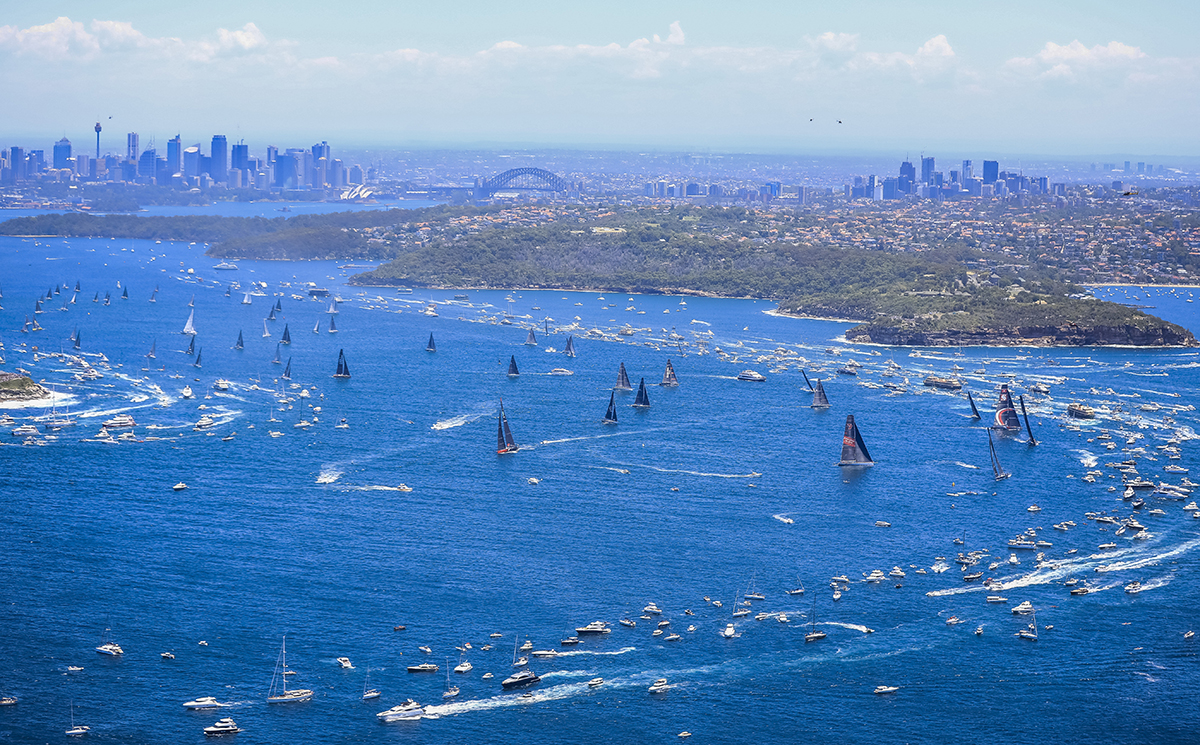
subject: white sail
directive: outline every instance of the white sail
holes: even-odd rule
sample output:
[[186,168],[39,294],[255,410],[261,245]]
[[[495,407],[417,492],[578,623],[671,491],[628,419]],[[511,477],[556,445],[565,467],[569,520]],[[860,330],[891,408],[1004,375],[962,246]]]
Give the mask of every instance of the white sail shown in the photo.
[[196,335],[197,332],[194,326],[194,308],[190,313],[182,333],[188,335]]

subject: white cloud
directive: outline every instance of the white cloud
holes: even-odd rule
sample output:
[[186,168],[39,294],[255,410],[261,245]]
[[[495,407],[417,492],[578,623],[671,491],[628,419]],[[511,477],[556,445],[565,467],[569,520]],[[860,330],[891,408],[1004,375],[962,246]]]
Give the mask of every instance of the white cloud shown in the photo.
[[1153,61],[1139,48],[1114,40],[1105,45],[1086,46],[1077,39],[1065,45],[1049,42],[1037,53],[1031,57],[1016,57],[1007,61],[1005,69],[1015,75],[1042,79],[1050,81],[1081,82],[1092,80],[1111,82],[1125,78]]
[[679,22],[675,21],[670,24],[668,38],[664,41],[656,34],[652,36],[655,43],[664,43],[672,45],[683,45],[685,40],[685,36],[683,31]]
[[45,57],[81,56],[88,57],[99,51],[99,46],[96,37],[88,33],[83,24],[64,17],[60,17],[50,23],[23,29],[12,26],[0,26],[0,49],[8,50],[21,55],[33,55]]

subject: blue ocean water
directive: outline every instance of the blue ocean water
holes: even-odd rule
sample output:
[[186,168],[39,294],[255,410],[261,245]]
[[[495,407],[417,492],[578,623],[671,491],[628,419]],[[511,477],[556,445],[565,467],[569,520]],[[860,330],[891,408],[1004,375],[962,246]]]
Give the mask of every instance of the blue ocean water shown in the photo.
[[[1194,466],[1198,353],[1189,350],[893,349],[849,346],[838,340],[848,324],[776,317],[767,301],[553,292],[359,290],[344,283],[357,270],[330,263],[238,262],[238,271],[216,272],[198,245],[126,241],[0,238],[2,371],[25,370],[57,391],[77,425],[29,446],[5,431],[0,449],[0,660],[0,693],[21,701],[0,709],[0,741],[45,742],[61,739],[73,713],[97,742],[203,742],[202,728],[227,715],[238,722],[237,742],[424,742],[672,742],[689,730],[692,742],[1067,741],[1193,742],[1197,722],[1196,644],[1200,524],[1178,501],[1150,497],[1138,517],[1153,536],[1139,541],[1084,513],[1133,514],[1110,464],[1135,457],[1144,478],[1180,483],[1164,465]],[[993,481],[986,435],[963,396],[922,387],[929,373],[962,374],[987,418],[1001,382],[1026,398],[1038,447],[1021,435],[997,438],[997,456],[1012,478]],[[519,640],[564,654],[529,664],[543,679],[529,698],[499,690]],[[312,702],[281,707],[264,703],[283,635],[295,686],[315,690]],[[845,417],[852,412],[878,465],[857,473],[836,467]],[[601,425],[619,362],[649,386],[651,409],[633,410],[631,394],[618,393],[619,425]],[[1152,291],[1157,312],[1194,330],[1200,326],[1184,291]],[[973,569],[1004,583],[991,591],[961,579],[957,551],[991,550]],[[115,413],[132,414],[136,441],[89,442]],[[381,724],[374,714],[410,698],[431,707],[420,721]],[[1008,539],[1037,527],[1046,559],[1039,568],[1029,550],[1009,565]],[[502,397],[520,452],[495,455],[496,414]],[[445,673],[468,642],[472,673],[451,676],[462,694],[444,703]],[[612,623],[612,633],[566,648],[558,642],[594,619]],[[1009,611],[1026,599],[1037,608],[1038,641],[1014,637],[1030,621]],[[833,408],[815,412],[802,370],[823,380]],[[182,333],[193,300],[202,367],[195,368]],[[306,300],[309,281],[342,298],[331,335],[327,300]],[[207,694],[231,705],[219,712],[186,712],[181,703]],[[651,636],[659,617],[639,618],[652,601],[682,640]],[[76,381],[80,366],[36,351],[78,355],[104,377]],[[95,654],[105,630],[126,650],[120,659]],[[43,332],[19,333],[40,293]],[[1065,419],[1072,401],[1097,408],[1093,423]],[[741,619],[730,613],[748,588],[764,594]],[[906,576],[873,585],[862,575],[899,566]],[[48,414],[45,408],[8,408],[18,425]],[[681,382],[674,390],[657,386],[669,357]],[[405,666],[430,660],[441,667],[436,675],[407,674]],[[345,350],[352,378],[332,379],[339,350]],[[1078,598],[1062,583],[1076,577],[1097,590]],[[382,698],[361,701],[367,669]],[[763,384],[735,380],[748,367],[768,376]],[[829,582],[835,574],[851,580],[835,602]],[[660,697],[646,691],[661,676],[673,687]],[[856,377],[835,374],[851,358],[862,365]],[[265,295],[242,301],[252,282],[266,283]],[[203,413],[217,420],[211,431],[192,431]],[[805,644],[812,621],[828,638]],[[528,326],[537,328],[538,347],[524,346]],[[876,685],[900,686],[893,695],[872,695]],[[578,357],[560,354],[572,332]],[[1134,579],[1147,589],[1133,596],[1122,589]],[[276,347],[286,325],[293,344]],[[276,299],[284,312],[264,322]],[[505,375],[511,355],[522,374]]]

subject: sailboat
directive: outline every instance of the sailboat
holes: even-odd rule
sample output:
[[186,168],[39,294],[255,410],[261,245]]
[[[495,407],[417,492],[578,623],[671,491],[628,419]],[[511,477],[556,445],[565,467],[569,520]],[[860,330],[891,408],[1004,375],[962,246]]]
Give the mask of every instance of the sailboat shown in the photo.
[[110,305],[111,295],[109,292],[106,292],[106,295],[103,302],[103,305],[108,306]]
[[1029,439],[1029,445],[1034,446],[1038,444],[1032,432],[1027,411],[1023,399],[1023,394],[1019,399]]
[[72,296],[71,301],[70,299],[70,304],[77,304],[77,302],[78,292],[75,292]]
[[73,699],[70,704],[71,716],[71,728],[67,730],[64,733],[70,736],[80,736],[85,735],[90,731],[90,727],[85,725],[75,725],[73,717]]
[[368,664],[364,681],[364,688],[362,696],[362,700],[367,700],[380,697],[381,693],[378,689],[370,688],[369,683],[370,668]]
[[281,356],[280,354],[281,342],[277,343],[277,347],[276,354],[272,362],[274,364],[281,364]]
[[155,350],[156,352],[156,340],[152,341],[152,345],[150,350],[145,356],[151,359],[155,359],[156,357]]
[[446,674],[446,689],[443,695],[443,699],[448,699],[453,698],[459,695],[460,691],[459,687],[450,685],[450,671],[449,660],[447,657],[445,662]]
[[497,454],[506,454],[515,452],[519,449],[512,436],[504,409],[502,400],[501,399],[498,420],[498,435]]
[[617,413],[615,406],[615,391],[610,391],[610,403],[602,421],[605,424],[618,424]]
[[99,301],[98,291],[97,291],[94,296],[93,301],[94,303],[98,303]]
[[336,323],[335,322],[335,318],[331,315],[330,320],[329,333],[337,333]]
[[618,377],[617,383],[614,385],[614,389],[628,391],[632,390],[632,386],[630,382],[623,362],[621,362],[619,366]]
[[277,299],[275,306],[275,310],[282,312],[282,303],[280,299]]
[[510,378],[519,376],[519,371],[516,364],[515,359],[515,354],[510,357],[510,363],[507,374]]
[[306,689],[294,689],[290,691],[286,688],[287,678],[286,651],[286,636],[284,636],[276,666],[267,698],[267,703],[282,703],[301,702],[311,700],[314,691]]
[[128,290],[127,285],[123,290],[123,292],[121,298],[124,300],[128,300]]
[[998,481],[1008,478],[1012,475],[1003,469],[999,462],[990,428],[988,431],[989,446],[993,471],[995,480]]
[[318,318],[314,326],[313,333],[315,334],[319,334],[320,332],[320,323]]
[[290,333],[289,329],[288,324],[285,323],[285,328],[280,343],[285,344],[290,344],[291,342]]
[[290,356],[282,377],[285,380],[291,380],[291,367],[292,359]]
[[1019,431],[1020,425],[1007,384],[1002,384],[999,399],[997,403],[997,411],[994,418],[993,429],[1010,432]]
[[810,632],[806,633],[804,638],[806,643],[815,641],[826,638],[826,632],[816,630],[816,602],[814,598],[811,616],[811,628]]
[[[79,333],[77,329],[75,336],[73,345],[75,349],[81,349],[81,338]],[[35,320],[34,330],[38,330],[37,324]]]
[[193,307],[194,309],[194,298],[195,298],[194,294],[193,294],[190,299],[188,305],[188,307]]
[[240,329],[236,344],[235,343],[234,349],[240,350],[244,349],[244,344],[242,331]]
[[1036,613],[1034,610],[1032,617],[1032,621],[1027,628],[1017,632],[1014,636],[1033,641],[1038,641],[1038,630],[1036,618]]
[[537,346],[538,344],[533,328],[530,328],[525,342],[523,343],[527,346]]
[[80,282],[78,280],[73,291],[77,293],[80,292],[81,288]]
[[426,351],[431,352],[436,352],[436,347],[433,334],[431,333],[427,344]]
[[155,289],[152,293],[151,297],[149,298],[149,302],[154,303],[156,302],[156,295],[158,291],[157,287]]
[[274,307],[272,307],[267,318],[267,320],[271,321],[275,321],[276,319],[275,311]]
[[195,343],[196,337],[194,334],[191,339],[188,347],[185,353],[192,356],[195,352]]
[[339,350],[339,356],[337,364],[337,369],[333,377],[335,378],[348,379],[351,377],[345,358],[344,350]]
[[857,427],[853,415],[848,415],[846,422],[842,445],[841,458],[837,465],[842,466],[872,466],[875,465],[866,448],[865,444]]
[[644,378],[642,378],[632,407],[645,409],[650,408],[650,404],[646,390]]
[[189,316],[181,333],[187,335],[196,335],[197,332],[194,325],[194,308],[189,314]]
[[199,368],[202,366],[201,362],[202,350],[198,350],[196,356],[195,362],[193,363],[195,368]]
[[331,315],[336,314],[339,312],[335,305],[334,301],[331,300],[328,308],[326,312]]
[[815,385],[811,407],[815,409],[825,409],[830,408],[830,403],[827,397],[820,379],[818,379]]
[[30,320],[28,315],[26,315],[24,324],[20,331],[23,333],[29,333],[30,329]]
[[574,358],[576,354],[573,342],[573,335],[568,337],[568,338],[564,352],[566,356]]
[[231,293],[232,287],[228,285],[224,294],[225,297],[231,297]]
[[972,410],[973,418],[977,420],[981,420],[982,418],[971,395],[970,391],[967,391],[967,395],[968,401]]
[[271,335],[268,329],[266,320],[264,320],[263,323],[264,324],[263,338],[269,338]]
[[665,387],[678,387],[679,383],[671,361],[668,358],[660,386]]
[[40,298],[35,301],[35,307],[34,314],[39,314],[43,313],[42,307]]
[[249,293],[245,293],[241,304],[250,305],[252,301],[251,302],[251,297]]

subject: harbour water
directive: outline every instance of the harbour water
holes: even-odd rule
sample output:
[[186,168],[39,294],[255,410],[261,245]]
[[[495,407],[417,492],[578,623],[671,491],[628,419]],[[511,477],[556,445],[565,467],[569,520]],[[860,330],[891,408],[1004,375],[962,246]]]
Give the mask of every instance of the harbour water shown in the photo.
[[[135,241],[0,238],[2,371],[24,370],[54,390],[76,425],[27,445],[4,430],[0,456],[0,660],[0,695],[17,695],[19,705],[0,708],[0,742],[57,742],[73,716],[96,742],[203,742],[202,728],[227,715],[243,728],[237,742],[630,742],[711,742],[1048,741],[1193,742],[1196,726],[1198,619],[1200,523],[1179,501],[1144,494],[1144,541],[1084,513],[1134,514],[1113,464],[1133,458],[1143,478],[1180,484],[1164,466],[1196,467],[1196,350],[1015,349],[915,350],[850,346],[838,340],[849,324],[773,317],[766,301],[541,291],[396,291],[346,286],[355,269],[328,263],[237,262],[237,271],[216,271],[199,246]],[[994,481],[985,431],[962,394],[923,387],[927,374],[961,376],[989,421],[999,383],[1024,396],[1034,433],[997,436],[997,456],[1012,478]],[[543,679],[524,696],[498,685],[511,671],[515,640],[561,653],[529,664]],[[285,633],[292,686],[314,690],[312,702],[269,707],[264,700]],[[1139,301],[1195,331],[1200,325],[1186,290],[1135,291]],[[617,393],[619,424],[601,425],[619,362],[649,386],[650,409],[632,409],[633,393]],[[836,467],[846,414],[853,414],[877,465],[856,471]],[[135,441],[95,442],[102,423],[121,412],[136,418]],[[424,719],[383,725],[374,715],[410,697],[428,707]],[[520,452],[496,455],[496,415],[502,397]],[[956,554],[989,550],[973,568],[1002,585],[963,581]],[[567,647],[559,641],[594,619],[611,623],[611,633]],[[1026,599],[1037,609],[1038,641],[1013,636],[1031,621],[1009,610]],[[816,412],[802,371],[821,378],[833,407]],[[1013,554],[1006,542],[1029,529],[1052,546]],[[461,695],[444,702],[445,668],[463,658],[475,669],[452,677]],[[181,704],[202,695],[230,704],[218,712],[187,712]],[[194,299],[198,369],[181,332]],[[328,298],[309,299],[310,283],[342,298],[331,335]],[[18,425],[48,414],[44,407],[7,407]],[[40,294],[42,332],[19,333]],[[731,612],[749,588],[765,595],[738,619]],[[104,630],[125,649],[122,657],[97,655]],[[899,566],[906,576],[865,584],[863,574]],[[1067,404],[1094,406],[1095,421],[1068,420]],[[658,387],[668,357],[681,386]],[[103,377],[78,381],[78,355]],[[382,698],[361,701],[366,670]],[[331,378],[341,349],[353,377]],[[440,665],[434,676],[405,672],[420,661]],[[747,367],[767,376],[763,384],[735,380]],[[1071,577],[1093,586],[1089,595],[1069,595]],[[682,639],[651,636],[660,619]],[[651,696],[647,686],[665,676],[671,690]],[[828,638],[805,644],[813,620]],[[861,363],[855,376],[836,374],[849,359]],[[210,430],[192,430],[204,413],[216,420]],[[836,602],[830,579],[849,578]],[[578,357],[560,354],[572,333]],[[651,601],[664,615],[640,618]],[[512,355],[521,375],[505,375]],[[539,345],[523,344],[532,325]]]

